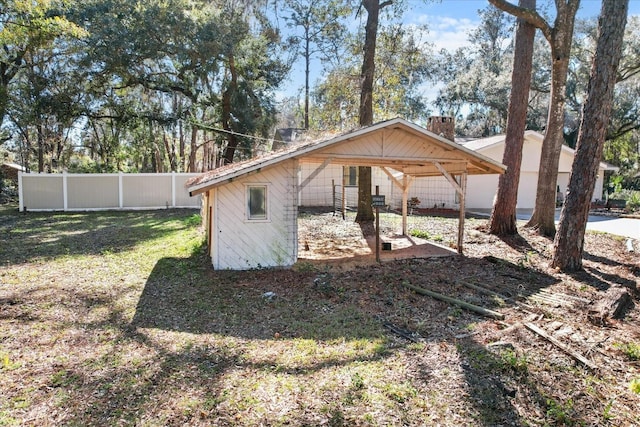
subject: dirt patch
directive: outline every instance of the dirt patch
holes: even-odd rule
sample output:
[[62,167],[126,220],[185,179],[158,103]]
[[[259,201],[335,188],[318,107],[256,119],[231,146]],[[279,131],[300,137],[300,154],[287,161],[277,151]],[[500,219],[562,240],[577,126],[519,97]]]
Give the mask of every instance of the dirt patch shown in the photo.
[[[349,214],[346,219],[329,212],[306,212],[301,214],[298,228],[299,238],[299,263],[310,262],[320,264],[329,262],[333,265],[366,265],[376,262],[376,235],[365,235],[359,224],[355,223],[353,213]],[[393,213],[387,213],[382,215],[380,226],[380,247],[378,254],[381,261],[388,261],[411,258],[423,258],[447,256],[451,256],[457,253],[452,242],[444,243],[441,234],[437,234],[440,243],[409,235],[402,235],[401,217]],[[452,223],[440,227],[439,233],[447,233],[454,232]],[[412,221],[412,232],[428,217],[423,216],[421,221]]]

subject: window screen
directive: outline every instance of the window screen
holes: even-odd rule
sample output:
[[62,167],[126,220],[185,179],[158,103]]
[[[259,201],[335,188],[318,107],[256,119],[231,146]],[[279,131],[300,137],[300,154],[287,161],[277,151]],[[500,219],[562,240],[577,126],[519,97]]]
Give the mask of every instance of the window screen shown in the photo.
[[248,219],[253,220],[267,219],[266,199],[267,195],[267,186],[248,186]]

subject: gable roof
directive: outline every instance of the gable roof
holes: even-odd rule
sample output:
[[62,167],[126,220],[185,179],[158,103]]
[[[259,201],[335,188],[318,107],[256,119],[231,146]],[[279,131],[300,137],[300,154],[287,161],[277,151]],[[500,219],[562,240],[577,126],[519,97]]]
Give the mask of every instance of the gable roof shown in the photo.
[[[461,144],[465,147],[480,153],[490,148],[505,144],[506,140],[506,135],[502,134],[490,137],[471,140]],[[524,134],[524,138],[525,140],[535,141],[541,144],[544,139],[544,135],[536,131],[528,130]],[[620,168],[605,162],[600,162],[599,168],[608,171],[616,171]],[[575,150],[565,144],[562,144],[561,150],[572,157],[575,156]]]
[[452,174],[466,172],[470,174],[500,174],[507,170],[505,166],[492,159],[446,139],[404,119],[396,118],[362,128],[325,140],[303,142],[253,159],[227,165],[204,173],[187,181],[186,185],[191,195],[199,194],[217,185],[290,159],[296,159],[302,162],[320,163],[325,162],[355,166],[372,166],[387,167],[414,176],[440,176],[444,170]]

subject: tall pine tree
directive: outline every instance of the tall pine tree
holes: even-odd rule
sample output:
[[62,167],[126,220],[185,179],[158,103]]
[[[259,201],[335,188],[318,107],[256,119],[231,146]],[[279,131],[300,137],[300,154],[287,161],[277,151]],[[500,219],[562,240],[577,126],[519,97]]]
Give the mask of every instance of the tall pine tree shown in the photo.
[[575,271],[581,269],[585,230],[591,201],[603,148],[613,102],[614,88],[617,78],[617,71],[621,55],[624,32],[627,18],[628,0],[604,0],[602,6],[598,27],[598,38],[596,50],[591,69],[587,97],[583,110],[576,151],[566,199],[561,214],[559,228],[555,238],[552,266],[567,271]]

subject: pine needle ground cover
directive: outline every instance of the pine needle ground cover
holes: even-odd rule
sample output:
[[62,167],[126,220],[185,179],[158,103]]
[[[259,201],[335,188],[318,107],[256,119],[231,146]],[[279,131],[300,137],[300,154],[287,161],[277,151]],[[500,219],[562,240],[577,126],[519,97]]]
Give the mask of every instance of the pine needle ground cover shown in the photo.
[[[640,342],[637,308],[630,308],[623,319],[596,326],[587,320],[589,305],[609,286],[625,286],[637,301],[637,255],[625,253],[623,241],[600,234],[588,234],[586,272],[570,277],[547,269],[550,242],[523,231],[520,240],[504,241],[483,233],[484,220],[467,221],[465,257],[399,260],[350,268],[340,264],[302,263],[289,270],[213,271],[205,254],[199,216],[192,210],[171,210],[151,212],[47,213],[17,214],[13,208],[0,211],[0,426],[37,425],[99,426],[110,425],[164,426],[169,425],[271,426],[286,425],[376,426],[545,425],[640,425],[640,397],[634,387],[640,379],[637,358],[631,357]],[[406,283],[440,292],[506,314],[500,322],[408,290]],[[590,359],[598,368],[594,371],[521,326],[532,321]],[[455,238],[455,219],[412,217],[412,227],[431,235]],[[512,289],[513,300],[465,287],[465,283],[496,286],[504,293]],[[553,295],[552,302],[530,298],[544,291]],[[312,218],[329,229],[336,220]],[[391,331],[408,331],[405,337]]]

